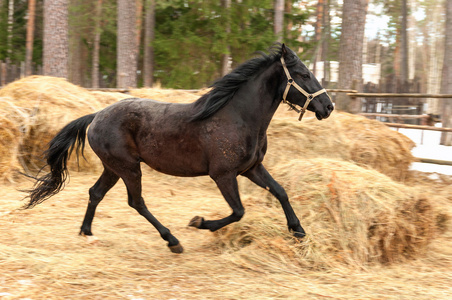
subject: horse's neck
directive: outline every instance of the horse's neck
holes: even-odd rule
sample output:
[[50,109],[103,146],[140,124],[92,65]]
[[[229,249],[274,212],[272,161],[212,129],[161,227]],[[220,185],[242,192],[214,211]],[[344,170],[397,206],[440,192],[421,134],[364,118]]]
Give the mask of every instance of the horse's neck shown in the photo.
[[235,106],[235,110],[240,113],[243,119],[249,121],[251,126],[259,127],[263,130],[266,130],[280,103],[281,95],[280,91],[278,90],[281,85],[281,75],[275,63],[266,70],[246,84],[238,91],[233,104]]

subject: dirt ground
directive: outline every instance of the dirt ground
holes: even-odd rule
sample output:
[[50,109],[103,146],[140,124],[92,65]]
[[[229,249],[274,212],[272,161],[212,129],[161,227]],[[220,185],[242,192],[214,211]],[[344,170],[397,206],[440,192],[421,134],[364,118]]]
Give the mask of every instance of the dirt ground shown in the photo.
[[[97,239],[93,240],[77,235],[87,206],[87,191],[97,178],[96,174],[72,172],[70,182],[61,193],[30,210],[14,210],[21,205],[20,199],[25,195],[17,189],[30,187],[30,182],[24,179],[14,184],[1,184],[0,219],[0,299],[430,299],[452,299],[452,233],[450,229],[434,241],[420,258],[401,264],[389,266],[375,266],[357,270],[338,268],[327,270],[316,270],[293,268],[290,264],[276,263],[266,269],[234,259],[233,255],[219,246],[215,234],[187,227],[189,220],[196,215],[213,218],[230,213],[229,209],[210,178],[179,178],[166,176],[144,168],[143,185],[143,195],[152,213],[172,231],[184,247],[185,252],[181,254],[171,253],[155,229],[127,205],[125,186],[120,182],[109,192],[98,208],[93,225],[93,232]],[[242,193],[244,204],[252,196]],[[281,225],[284,220],[284,213],[280,209]],[[241,222],[247,222],[246,213]]]

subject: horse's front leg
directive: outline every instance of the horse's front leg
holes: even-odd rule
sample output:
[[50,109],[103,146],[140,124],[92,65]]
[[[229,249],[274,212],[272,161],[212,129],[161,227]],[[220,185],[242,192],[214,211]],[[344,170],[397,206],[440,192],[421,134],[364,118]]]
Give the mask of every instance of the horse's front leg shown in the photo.
[[294,211],[290,203],[287,195],[283,187],[279,183],[275,181],[262,164],[258,164],[243,174],[242,175],[248,178],[253,182],[259,186],[270,191],[280,202],[284,211],[286,217],[289,230],[293,231],[295,237],[299,238],[303,238],[306,234],[304,230],[300,224],[299,220]]
[[190,221],[189,225],[201,229],[207,229],[211,231],[215,231],[231,223],[239,221],[243,217],[244,213],[244,208],[241,202],[238,189],[237,179],[235,174],[226,174],[228,175],[216,176],[212,176],[212,179],[215,181],[223,196],[231,208],[232,210],[232,214],[224,218],[217,220],[205,220],[204,218],[197,216]]

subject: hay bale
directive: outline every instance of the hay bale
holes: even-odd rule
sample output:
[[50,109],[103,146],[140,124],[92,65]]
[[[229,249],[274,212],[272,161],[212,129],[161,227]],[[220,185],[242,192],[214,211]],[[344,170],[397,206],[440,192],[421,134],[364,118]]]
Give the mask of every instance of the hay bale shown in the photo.
[[[217,244],[223,251],[227,252],[233,261],[252,267],[266,268],[271,266],[288,264],[292,267],[326,268],[344,266],[355,268],[362,268],[369,264],[380,263],[384,264],[398,262],[415,257],[424,252],[436,233],[437,220],[442,219],[432,206],[436,199],[431,200],[411,187],[395,182],[388,177],[370,168],[364,168],[352,163],[329,159],[315,158],[317,159],[294,160],[273,170],[274,177],[282,182],[308,236],[301,242],[297,241],[287,232],[285,218],[279,203],[265,191],[253,190],[245,203],[251,202],[247,208],[244,220],[226,227],[216,233]],[[244,190],[251,191],[250,186]]]
[[[1,135],[16,136],[2,142],[0,152],[6,151],[4,147],[10,148],[8,154],[2,155],[0,163],[2,167],[0,176],[11,181],[16,170],[27,171],[31,168],[33,174],[35,170],[41,168],[45,163],[42,159],[42,154],[47,148],[47,144],[61,128],[74,119],[99,110],[106,106],[107,102],[114,103],[115,99],[108,101],[99,101],[91,92],[70,83],[64,79],[44,76],[30,76],[9,84],[0,90],[0,108],[3,118]],[[100,168],[97,157],[87,144],[85,152],[88,162],[80,159],[80,170],[88,170]],[[70,169],[77,170],[77,162],[73,156],[69,163]]]
[[134,89],[130,91],[130,95],[134,97],[151,99],[164,102],[177,103],[190,103],[196,101],[201,96],[197,93],[193,93],[181,90],[164,89],[156,88],[143,88],[139,89]]
[[[0,175],[3,174],[4,178],[8,181],[13,181],[13,177],[14,170],[18,169],[20,165],[18,158],[19,147],[20,141],[20,131],[16,123],[8,117],[8,111],[0,108]],[[0,97],[0,103],[2,100]]]
[[115,102],[125,99],[132,98],[133,96],[124,93],[112,92],[93,91],[89,92],[94,96],[97,101],[104,107],[105,107]]
[[380,122],[363,117],[346,113],[340,113],[334,112],[329,119],[319,121],[313,118],[297,122],[291,119],[275,118],[270,125],[268,132],[269,149],[264,163],[270,167],[275,166],[293,158],[304,158],[325,157],[352,161],[362,165],[369,166],[397,180],[403,180],[407,175],[410,165],[414,160],[411,150],[415,144],[409,138],[389,128]]

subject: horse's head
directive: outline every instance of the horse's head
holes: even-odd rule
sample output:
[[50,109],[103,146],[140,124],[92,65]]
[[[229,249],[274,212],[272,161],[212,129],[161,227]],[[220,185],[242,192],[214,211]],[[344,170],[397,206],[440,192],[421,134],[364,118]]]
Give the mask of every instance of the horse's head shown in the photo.
[[[314,112],[318,120],[328,118],[331,112],[335,109],[329,96],[309,69],[305,66],[294,52],[283,44],[281,51],[281,64],[284,70],[283,76],[285,77],[284,84],[283,102],[287,103],[295,110],[300,112],[300,121],[306,109]],[[297,109],[295,105],[301,106],[301,109]]]

